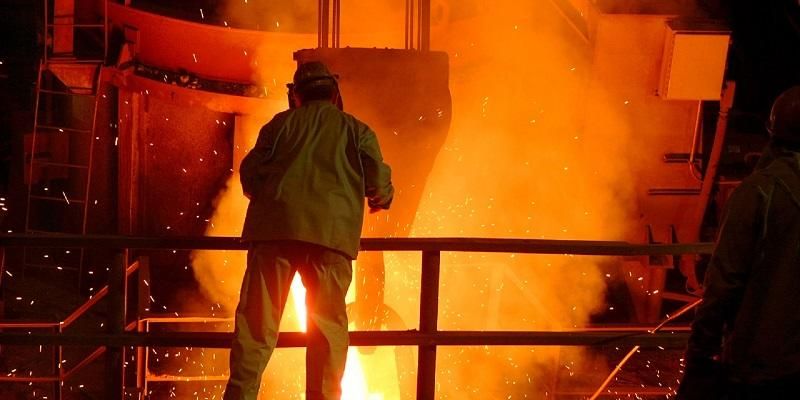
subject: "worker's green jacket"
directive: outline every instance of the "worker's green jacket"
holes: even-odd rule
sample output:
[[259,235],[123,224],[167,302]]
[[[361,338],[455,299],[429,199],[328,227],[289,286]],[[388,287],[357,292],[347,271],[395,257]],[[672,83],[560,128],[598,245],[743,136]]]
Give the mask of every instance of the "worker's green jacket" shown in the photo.
[[392,200],[394,190],[391,183],[389,166],[383,162],[376,135],[368,126],[326,101],[312,101],[298,108],[279,113],[261,129],[256,145],[243,160],[240,169],[241,182],[244,192],[250,199],[242,235],[245,241],[294,240],[316,244],[341,252],[355,259],[358,251],[364,211],[364,196],[372,208],[388,208]]
[[[800,374],[800,154],[785,151],[774,155],[775,160],[745,179],[734,191],[727,205],[726,216],[705,279],[704,301],[698,308],[687,352],[687,363],[705,359],[721,353],[723,362],[728,366],[733,380],[745,383],[758,383]],[[687,374],[691,369],[687,364]]]

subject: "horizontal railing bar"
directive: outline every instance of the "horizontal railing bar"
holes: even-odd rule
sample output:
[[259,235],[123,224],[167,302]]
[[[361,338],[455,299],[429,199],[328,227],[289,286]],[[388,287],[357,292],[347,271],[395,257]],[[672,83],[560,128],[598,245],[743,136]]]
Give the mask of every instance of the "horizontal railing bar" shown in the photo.
[[148,382],[187,382],[210,381],[227,381],[229,377],[228,375],[211,375],[189,376],[167,375],[156,375],[148,374],[147,379]]
[[[217,323],[234,322],[234,317],[216,317],[194,316],[174,316],[174,314],[165,315],[163,314],[153,314],[140,318],[140,321],[145,321],[154,324],[178,324],[201,323]],[[618,332],[622,331],[639,333],[652,331],[655,326],[644,324],[605,324],[601,325],[589,325],[581,329],[582,332]],[[690,331],[691,327],[687,325],[677,325],[668,327],[671,332],[686,332]]]
[[139,319],[142,321],[153,323],[169,324],[170,323],[217,323],[234,322],[234,317],[201,317],[197,316],[193,317],[157,316],[148,316]]
[[0,376],[0,382],[16,382],[33,383],[52,382],[56,382],[60,381],[60,378],[56,376],[13,376]]
[[[623,386],[612,386],[603,393],[600,394],[600,397],[616,396],[623,395],[656,396],[664,396],[674,394],[676,388],[662,387]],[[553,395],[560,396],[569,396],[578,397],[591,396],[594,392],[594,390],[573,390],[557,391],[553,392]]]
[[[350,332],[351,346],[560,346],[630,346],[673,348],[684,348],[688,337],[688,332],[676,332],[668,331],[651,334],[639,331],[564,331],[560,332],[474,331],[441,331],[434,333],[421,333],[415,330],[408,331],[360,331]],[[29,333],[24,334],[0,332],[0,344],[9,345],[122,346],[230,348],[232,333],[208,332],[131,333],[117,334],[85,334],[81,335],[67,334]],[[277,347],[304,347],[306,343],[305,334],[300,332],[285,332],[280,334]]]
[[[456,238],[366,238],[361,240],[361,251],[434,251],[557,254],[609,256],[673,255],[682,254],[711,254],[713,243],[669,244],[634,244],[622,241],[594,241],[572,240]],[[246,250],[250,245],[237,237],[141,237],[82,235],[56,235],[44,237],[40,235],[6,234],[0,236],[0,246],[11,247],[18,246],[108,248],[190,250]]]
[[0,321],[0,329],[50,329],[58,327],[60,324],[60,322],[53,322],[31,321]]

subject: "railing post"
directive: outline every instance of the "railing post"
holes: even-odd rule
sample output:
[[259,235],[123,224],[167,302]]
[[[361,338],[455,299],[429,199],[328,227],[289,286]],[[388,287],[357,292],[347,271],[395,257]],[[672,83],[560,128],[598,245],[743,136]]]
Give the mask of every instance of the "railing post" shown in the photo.
[[[63,396],[63,390],[62,386],[64,382],[64,371],[62,363],[63,359],[63,347],[59,345],[53,345],[54,365],[54,374],[58,379],[54,382],[53,393],[54,399],[58,400],[62,400]],[[55,328],[56,333],[63,334],[63,329],[61,325],[60,325]]]
[[[149,257],[145,256],[141,256],[138,260],[139,264],[138,275],[138,290],[137,325],[137,332],[142,333],[146,332],[146,322],[143,318],[149,313],[150,299],[150,289],[149,285],[150,279],[150,274]],[[137,390],[143,397],[147,392],[147,354],[148,348],[139,346],[137,349],[136,361],[137,365],[136,370],[137,386]]]
[[[424,334],[435,334],[438,330],[438,307],[440,264],[440,251],[423,251],[422,259],[420,310],[420,332]],[[419,347],[417,379],[417,400],[433,400],[435,393],[436,363],[436,345],[421,345]]]
[[[109,275],[108,293],[107,332],[113,335],[123,334],[125,330],[126,296],[126,288],[127,284],[126,273],[128,262],[128,251],[124,250],[117,254],[111,267]],[[107,346],[106,355],[107,364],[106,391],[106,400],[124,400],[124,346]]]

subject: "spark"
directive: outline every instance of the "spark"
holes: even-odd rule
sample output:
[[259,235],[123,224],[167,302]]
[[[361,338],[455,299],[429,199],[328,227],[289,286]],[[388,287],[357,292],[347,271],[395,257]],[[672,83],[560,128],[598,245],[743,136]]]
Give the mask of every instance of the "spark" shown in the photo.
[[69,204],[70,206],[70,202],[67,196],[63,190],[62,193],[62,194],[68,206]]
[[206,18],[204,16],[204,12],[202,8],[199,9],[201,16],[202,19]]
[[197,58],[196,53],[192,53],[193,58],[195,63],[199,62],[198,61]]

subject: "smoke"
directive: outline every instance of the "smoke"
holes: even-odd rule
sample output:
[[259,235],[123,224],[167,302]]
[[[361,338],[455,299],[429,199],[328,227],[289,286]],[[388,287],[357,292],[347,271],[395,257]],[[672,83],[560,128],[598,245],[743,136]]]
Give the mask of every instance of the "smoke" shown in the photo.
[[[453,120],[449,135],[425,186],[425,193],[412,228],[412,236],[496,237],[612,240],[625,238],[632,196],[626,154],[630,132],[615,106],[602,99],[602,88],[590,87],[591,48],[546,0],[532,2],[505,0],[485,4],[472,1],[434,2],[433,48],[450,54]],[[445,253],[443,257],[439,328],[445,330],[568,330],[585,326],[591,315],[604,307],[605,276],[601,273],[603,260],[597,257],[546,256]],[[438,382],[440,399],[543,398],[544,391],[552,389],[556,363],[579,374],[584,354],[573,348],[440,348]],[[282,84],[290,79],[294,66],[290,52],[315,45],[315,35],[282,33],[282,38],[264,44],[254,65],[254,81],[275,88],[262,116],[237,120],[236,165],[253,143],[261,125],[286,106]],[[402,46],[402,3],[385,0],[343,9],[342,45]],[[192,265],[204,294],[233,314],[245,263],[244,252],[196,252]],[[417,321],[419,276],[398,276],[391,271],[419,265],[419,254],[386,253],[386,302],[405,321]],[[239,235],[247,204],[235,173],[220,196],[207,235]],[[268,366],[273,392],[289,393],[298,386],[300,360],[289,362],[279,358]],[[584,125],[587,115],[604,121],[603,130]],[[305,26],[287,16],[280,21],[280,26]],[[398,385],[383,378],[371,387]],[[297,329],[295,321],[285,322],[281,329]],[[378,368],[365,368],[368,380]]]
[[[451,88],[453,96],[453,124],[443,151],[439,154],[412,230],[414,236],[496,237],[611,240],[625,239],[631,217],[626,213],[632,198],[626,156],[630,131],[611,105],[593,93],[602,93],[602,88],[590,88],[591,49],[547,2],[500,1],[479,9],[472,17],[450,23],[435,32],[434,47],[449,52],[451,63]],[[567,330],[584,326],[603,305],[605,287],[600,258],[583,257],[468,254],[446,254],[443,259],[440,305],[440,329],[473,330]],[[580,353],[549,348],[443,349],[440,358],[440,398],[496,398],[524,394],[530,398],[541,398],[556,361],[572,363]],[[601,131],[581,123],[588,112],[605,122]]]

